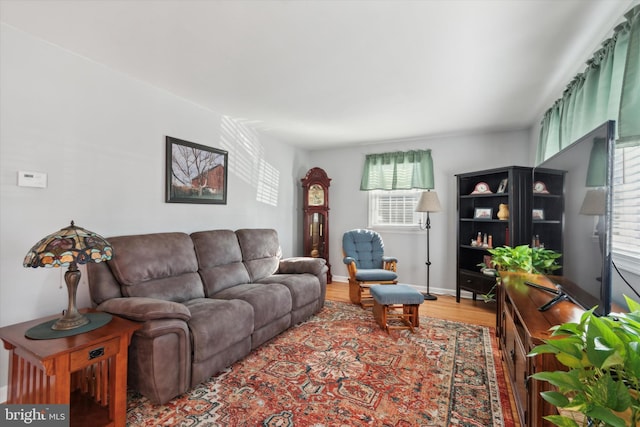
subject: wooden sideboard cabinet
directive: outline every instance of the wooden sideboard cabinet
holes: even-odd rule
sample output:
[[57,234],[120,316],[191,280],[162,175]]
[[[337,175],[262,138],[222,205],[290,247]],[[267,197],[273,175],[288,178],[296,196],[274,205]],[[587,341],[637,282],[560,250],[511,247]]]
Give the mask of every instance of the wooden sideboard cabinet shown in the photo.
[[532,274],[501,272],[502,282],[498,288],[497,327],[497,336],[502,357],[505,363],[511,383],[521,425],[526,427],[553,426],[542,417],[557,413],[554,407],[542,399],[540,392],[550,390],[550,385],[546,382],[534,380],[528,377],[536,372],[566,369],[550,353],[531,357],[526,356],[534,347],[551,337],[550,327],[567,322],[578,322],[584,311],[578,306],[568,301],[563,301],[542,312],[537,309],[553,298],[553,294],[529,286],[524,282],[530,282],[553,289],[551,282],[543,276]]

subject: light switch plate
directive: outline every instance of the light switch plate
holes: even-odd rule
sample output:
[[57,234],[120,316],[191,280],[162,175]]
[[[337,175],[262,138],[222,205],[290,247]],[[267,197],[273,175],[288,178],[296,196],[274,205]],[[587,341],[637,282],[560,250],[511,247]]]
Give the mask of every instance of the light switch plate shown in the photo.
[[18,171],[18,186],[27,187],[47,188],[47,174],[42,172],[22,171]]

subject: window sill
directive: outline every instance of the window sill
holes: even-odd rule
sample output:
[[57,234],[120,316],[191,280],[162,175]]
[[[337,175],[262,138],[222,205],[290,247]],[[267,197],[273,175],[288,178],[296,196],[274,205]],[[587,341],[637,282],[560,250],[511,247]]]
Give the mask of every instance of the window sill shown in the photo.
[[421,230],[418,225],[413,225],[395,226],[387,225],[373,226],[369,225],[368,228],[375,231],[380,232],[386,233],[409,234],[413,234]]
[[622,270],[638,275],[640,275],[640,260],[636,257],[625,254],[618,252],[613,252],[613,259],[617,267]]

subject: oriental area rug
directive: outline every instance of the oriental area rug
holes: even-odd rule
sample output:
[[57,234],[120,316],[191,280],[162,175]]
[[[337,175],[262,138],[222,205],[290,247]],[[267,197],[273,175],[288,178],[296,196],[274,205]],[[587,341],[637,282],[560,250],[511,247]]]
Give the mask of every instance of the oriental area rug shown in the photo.
[[163,405],[154,405],[141,395],[130,391],[128,397],[127,422],[129,426],[297,426],[301,427],[342,426],[513,426],[514,422],[503,372],[492,328],[422,317],[415,333],[405,330],[393,330],[388,335],[375,323],[372,312],[351,304],[327,301],[324,308],[316,315],[261,346],[244,359],[186,393]]

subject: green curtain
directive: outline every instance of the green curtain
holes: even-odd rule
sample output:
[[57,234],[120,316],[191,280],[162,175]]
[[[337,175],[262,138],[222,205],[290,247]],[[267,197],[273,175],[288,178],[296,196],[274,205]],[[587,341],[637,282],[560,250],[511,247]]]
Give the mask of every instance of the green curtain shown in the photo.
[[628,45],[625,70],[622,85],[622,95],[620,101],[620,107],[618,131],[619,137],[617,146],[628,146],[640,144],[640,6],[637,6],[624,16],[627,18],[628,32]]
[[434,189],[433,166],[431,150],[413,150],[405,152],[394,152],[366,155],[361,182],[360,189],[364,191],[375,190]]
[[636,144],[640,143],[640,58],[640,6],[637,6],[625,15],[626,21],[615,28],[613,36],[605,41],[602,46],[587,63],[585,71],[577,75],[567,86],[563,94],[543,116],[536,159],[539,163],[569,145],[580,137],[608,120],[616,120],[617,126],[618,142],[628,144]]

